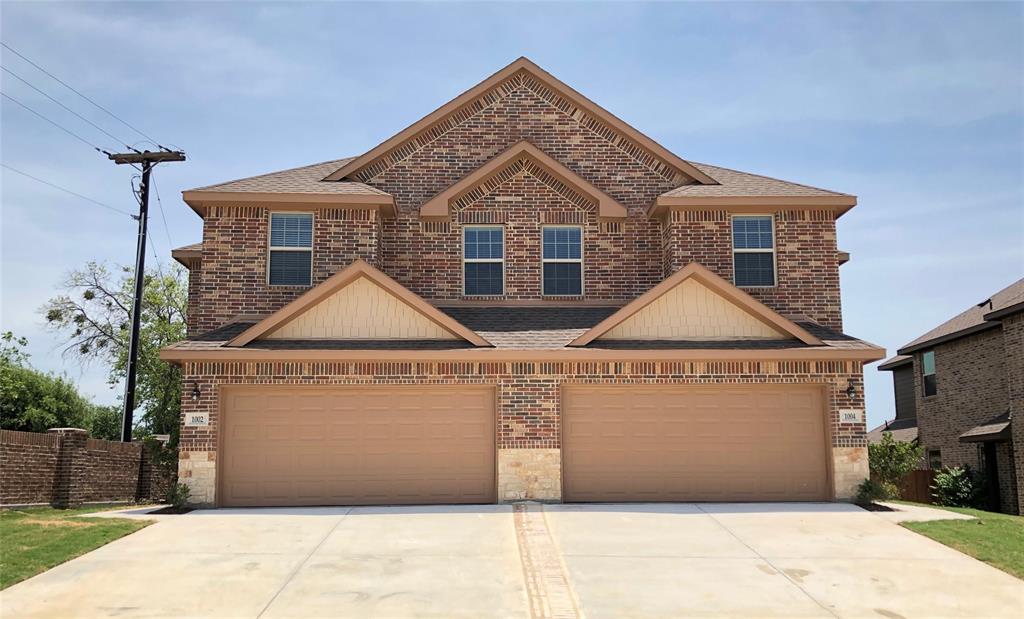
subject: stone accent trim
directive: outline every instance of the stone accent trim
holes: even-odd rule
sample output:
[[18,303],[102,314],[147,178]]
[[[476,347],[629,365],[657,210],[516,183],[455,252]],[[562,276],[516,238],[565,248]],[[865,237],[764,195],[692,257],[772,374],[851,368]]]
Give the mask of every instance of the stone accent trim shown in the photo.
[[869,463],[867,447],[833,447],[832,451],[833,457],[833,483],[835,490],[835,499],[839,501],[851,501],[856,497],[857,489],[861,482],[869,476]]
[[499,502],[527,500],[559,502],[562,496],[561,483],[561,449],[499,449],[497,453],[497,470],[498,498]]
[[186,484],[190,490],[189,504],[198,506],[214,506],[216,494],[216,451],[200,451],[194,452],[180,451],[178,469],[180,482]]

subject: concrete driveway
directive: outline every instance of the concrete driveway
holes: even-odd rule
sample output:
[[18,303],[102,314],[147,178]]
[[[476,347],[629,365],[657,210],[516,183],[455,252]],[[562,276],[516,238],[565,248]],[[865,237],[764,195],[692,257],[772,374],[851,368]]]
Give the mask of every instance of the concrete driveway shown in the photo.
[[158,523],[0,593],[0,614],[4,617],[542,617],[793,617],[967,617],[1018,616],[1024,600],[1024,582],[853,506],[835,504],[652,504],[644,505],[562,505],[214,510],[162,518]]

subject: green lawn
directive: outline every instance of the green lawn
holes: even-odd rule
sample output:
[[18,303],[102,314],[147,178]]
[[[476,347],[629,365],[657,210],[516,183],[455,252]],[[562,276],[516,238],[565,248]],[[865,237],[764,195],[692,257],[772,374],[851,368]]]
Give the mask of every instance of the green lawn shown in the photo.
[[147,526],[151,521],[99,518],[82,518],[77,515],[117,508],[126,506],[93,506],[58,511],[48,507],[38,507],[0,511],[0,590]]
[[1024,517],[964,508],[929,506],[974,516],[978,520],[956,520],[925,522],[905,522],[903,526],[980,560],[1024,580]]

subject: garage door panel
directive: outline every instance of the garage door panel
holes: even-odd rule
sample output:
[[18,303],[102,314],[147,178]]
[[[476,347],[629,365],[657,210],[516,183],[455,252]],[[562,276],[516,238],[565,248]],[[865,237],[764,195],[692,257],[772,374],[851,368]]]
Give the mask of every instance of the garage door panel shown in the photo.
[[322,388],[282,387],[239,387],[226,390],[221,468],[222,505],[296,505],[493,502],[495,498],[494,461],[494,397],[492,388],[467,388],[380,387]]
[[819,387],[803,385],[772,386],[762,385],[728,387],[659,385],[655,386],[575,386],[565,388],[563,432],[563,471],[566,501],[730,500],[820,500],[828,498],[824,411]]

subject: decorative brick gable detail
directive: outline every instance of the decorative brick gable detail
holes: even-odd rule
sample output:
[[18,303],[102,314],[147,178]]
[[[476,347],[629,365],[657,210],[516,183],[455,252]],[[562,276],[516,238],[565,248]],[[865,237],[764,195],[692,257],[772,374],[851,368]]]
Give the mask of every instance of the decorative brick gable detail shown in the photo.
[[[306,287],[270,286],[267,281],[269,218],[273,209],[261,206],[239,205],[223,207],[210,207],[204,222],[202,267],[195,281],[190,281],[189,318],[190,335],[216,328],[239,315],[266,315],[280,308],[306,291]],[[313,286],[321,282],[361,257],[371,264],[379,264],[380,219],[376,210],[342,209],[319,209],[314,212],[313,251]]]
[[426,148],[483,112],[520,92],[528,92],[545,102],[550,108],[566,116],[630,157],[634,161],[676,185],[683,184],[689,179],[619,132],[551,89],[527,71],[519,71],[510,77],[394,148],[356,173],[353,177],[363,182],[368,182],[406,160],[422,149]]

